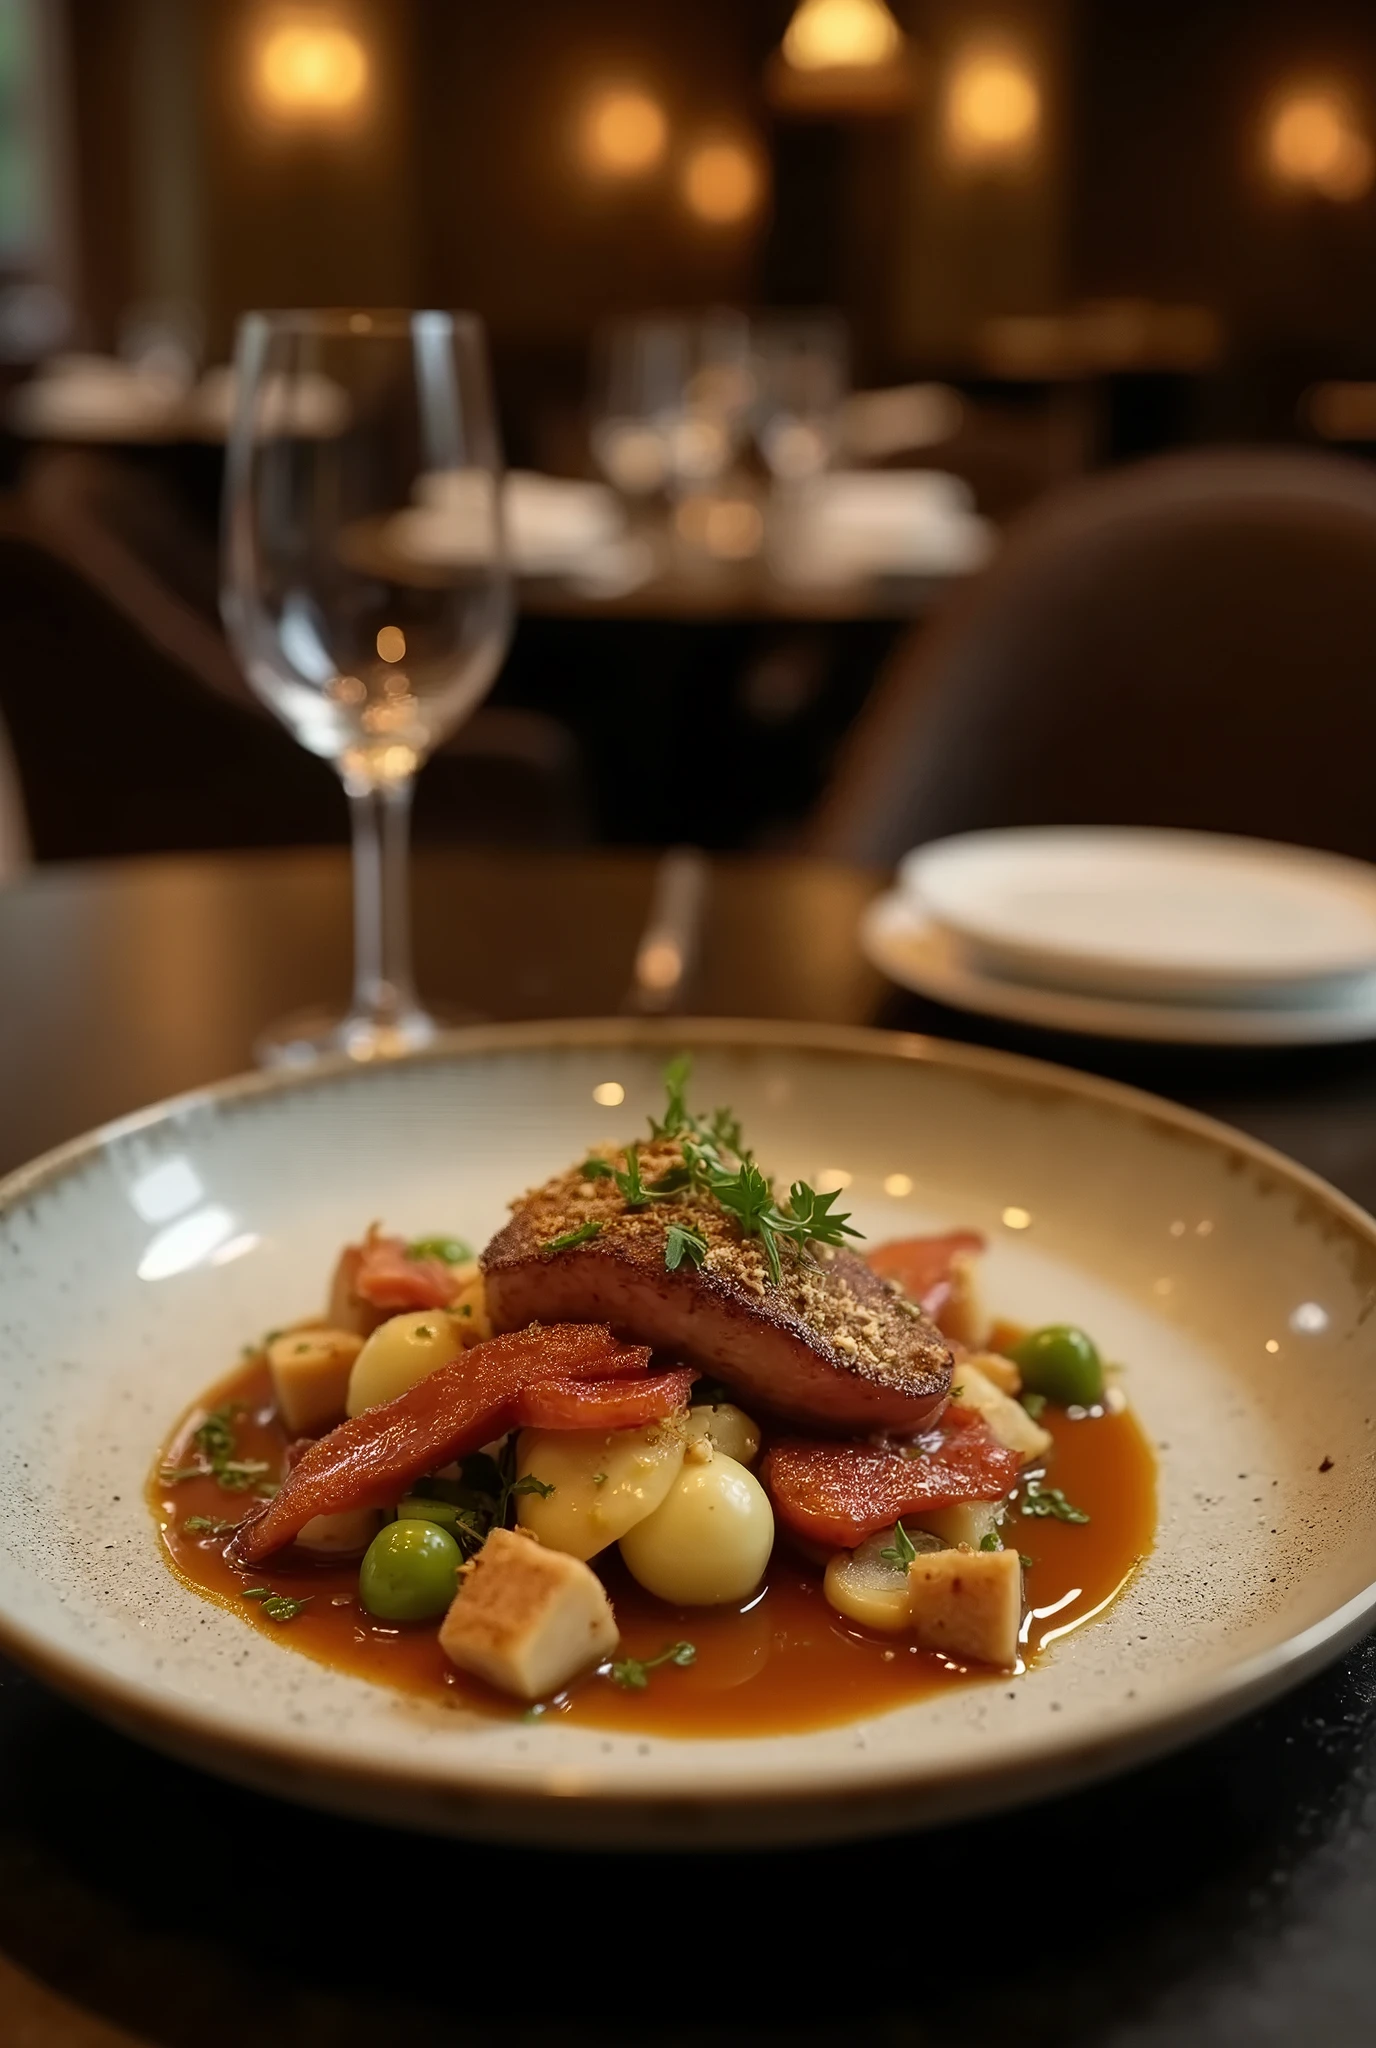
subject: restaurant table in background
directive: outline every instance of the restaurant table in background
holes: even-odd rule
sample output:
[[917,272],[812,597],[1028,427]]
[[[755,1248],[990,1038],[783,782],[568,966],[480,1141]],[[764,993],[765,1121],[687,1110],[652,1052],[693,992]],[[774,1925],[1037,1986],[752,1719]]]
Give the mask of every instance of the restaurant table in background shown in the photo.
[[[1175,1757],[1075,1796],[933,1835],[741,1859],[583,1859],[408,1837],[280,1805],[173,1764],[106,1729],[0,1659],[0,2048],[241,2048],[360,2048],[416,2036],[545,2048],[631,2032],[648,2043],[755,2042],[924,2048],[998,2040],[1027,2048],[1251,2048],[1303,2038],[1334,2048],[1376,2039],[1376,1644],[1370,1639],[1286,1701]],[[240,1070],[262,1025],[297,1004],[344,993],[348,979],[348,876],[341,854],[297,853],[44,870],[0,895],[0,1168],[130,1108]],[[1266,1138],[1376,1208],[1376,1047],[1284,1054],[1195,1053],[1045,1038],[948,1014],[890,991],[858,953],[855,921],[880,876],[794,860],[735,859],[714,866],[692,1011],[932,1030],[1094,1067],[1193,1104]],[[416,861],[418,962],[424,991],[505,1018],[603,1014],[621,1007],[655,878],[651,859],[603,854],[549,859],[452,853]]]

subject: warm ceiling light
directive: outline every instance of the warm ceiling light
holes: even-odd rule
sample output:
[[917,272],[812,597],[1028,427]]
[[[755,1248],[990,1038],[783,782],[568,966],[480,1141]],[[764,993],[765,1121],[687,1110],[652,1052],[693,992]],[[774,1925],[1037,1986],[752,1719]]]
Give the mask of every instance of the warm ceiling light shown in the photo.
[[700,144],[687,158],[683,173],[683,194],[688,207],[699,219],[714,226],[739,224],[757,212],[763,193],[763,181],[756,154],[739,142],[723,140]]
[[1335,201],[1350,201],[1364,196],[1376,177],[1376,157],[1366,136],[1362,133],[1346,100],[1333,91],[1311,90],[1289,94],[1274,109],[1267,138],[1267,153],[1272,172],[1279,183],[1316,192]]
[[893,61],[903,45],[903,34],[882,0],[802,0],[783,37],[782,50],[787,63],[802,71],[817,71],[839,66],[869,66]]
[[1026,156],[1035,144],[1041,124],[1041,96],[1035,76],[1022,58],[1003,52],[972,51],[957,59],[948,82],[944,126],[947,152],[952,161],[963,164],[1007,163]]
[[800,0],[766,74],[770,99],[783,110],[806,114],[888,112],[908,104],[913,87],[905,36],[883,0]]
[[281,24],[267,35],[259,50],[255,77],[260,99],[275,114],[302,117],[337,117],[353,111],[361,102],[368,86],[369,68],[368,55],[357,36],[339,24],[300,21]]
[[633,89],[614,89],[599,94],[589,105],[582,126],[582,153],[587,166],[597,174],[615,177],[634,177],[652,170],[664,155],[669,127],[662,107],[646,93]]

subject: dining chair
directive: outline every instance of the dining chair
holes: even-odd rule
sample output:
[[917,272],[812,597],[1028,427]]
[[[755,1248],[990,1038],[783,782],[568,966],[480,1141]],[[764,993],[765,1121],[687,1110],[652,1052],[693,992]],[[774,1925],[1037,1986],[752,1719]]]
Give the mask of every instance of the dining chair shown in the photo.
[[1126,823],[1247,833],[1376,859],[1376,471],[1348,458],[1288,449],[1177,453],[1076,483],[1049,497],[1013,526],[996,561],[929,626],[900,643],[851,733],[807,832],[812,851],[852,860],[891,865],[908,847],[951,833],[993,826]]

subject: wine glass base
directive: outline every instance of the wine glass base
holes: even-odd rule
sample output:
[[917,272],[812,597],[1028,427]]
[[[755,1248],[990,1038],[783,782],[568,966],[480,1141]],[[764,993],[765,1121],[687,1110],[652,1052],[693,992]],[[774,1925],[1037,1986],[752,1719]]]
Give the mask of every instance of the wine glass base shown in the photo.
[[268,1069],[306,1069],[325,1058],[343,1054],[364,1065],[400,1057],[432,1044],[444,1030],[481,1021],[478,1012],[443,1006],[433,1011],[414,1010],[393,1021],[384,1023],[352,1013],[306,1010],[295,1012],[271,1025],[254,1043],[255,1064]]

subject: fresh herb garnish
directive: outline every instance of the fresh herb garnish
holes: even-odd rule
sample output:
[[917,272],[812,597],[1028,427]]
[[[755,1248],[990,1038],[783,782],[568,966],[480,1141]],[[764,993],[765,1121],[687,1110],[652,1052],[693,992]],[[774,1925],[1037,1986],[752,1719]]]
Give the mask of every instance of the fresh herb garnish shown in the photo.
[[1031,1391],[1025,1391],[1019,1397],[1021,1403],[1029,1417],[1035,1421],[1040,1417],[1047,1404],[1047,1397],[1043,1394]]
[[534,1474],[527,1474],[513,1482],[507,1490],[508,1498],[533,1495],[545,1499],[550,1497],[556,1489],[553,1484],[543,1482]]
[[692,1065],[691,1056],[683,1054],[670,1061],[662,1074],[668,1097],[663,1121],[649,1120],[652,1139],[677,1138],[690,1128],[690,1120],[686,1105],[686,1088]]
[[604,1485],[609,1475],[604,1471],[596,1473],[592,1477],[592,1484],[597,1487]]
[[270,1469],[268,1461],[259,1459],[225,1459],[213,1467],[214,1476],[222,1489],[238,1492],[249,1491]]
[[463,1241],[454,1237],[436,1236],[415,1240],[405,1246],[405,1257],[416,1260],[432,1258],[449,1265],[461,1265],[472,1261],[473,1254],[471,1247]]
[[236,1440],[233,1424],[236,1418],[244,1412],[244,1404],[233,1402],[208,1413],[192,1434],[192,1441],[212,1464],[217,1460],[233,1457]]
[[641,1176],[638,1146],[634,1142],[626,1148],[626,1165],[624,1169],[612,1168],[612,1176],[628,1210],[638,1210],[646,1207],[651,1198],[651,1190],[647,1189]]
[[245,1590],[243,1595],[245,1599],[261,1601],[263,1613],[275,1622],[286,1622],[291,1620],[310,1603],[315,1596],[296,1598],[276,1593],[270,1588],[260,1587]]
[[900,1521],[895,1527],[895,1540],[893,1544],[882,1548],[879,1554],[882,1560],[906,1572],[919,1553]]
[[1022,1568],[1025,1571],[1031,1568],[1035,1560],[1027,1554],[1019,1552],[1019,1561]]
[[706,1256],[708,1248],[706,1240],[685,1225],[674,1223],[669,1226],[666,1239],[664,1259],[666,1270],[675,1272],[684,1261],[696,1269],[701,1266]]
[[178,1467],[164,1464],[159,1473],[160,1483],[166,1486],[175,1486],[188,1480],[212,1476],[211,1469],[207,1464],[197,1464]]
[[1023,1515],[1042,1518],[1051,1517],[1067,1523],[1084,1524],[1090,1521],[1089,1514],[1070,1503],[1061,1489],[1046,1486],[1038,1479],[1028,1479],[1020,1509]]
[[184,1532],[218,1535],[227,1533],[237,1528],[239,1524],[231,1520],[205,1515],[194,1515],[187,1518],[182,1525]]
[[995,1531],[989,1531],[981,1539],[978,1547],[981,1552],[996,1552],[1002,1549],[1001,1539]]
[[246,1492],[271,1469],[267,1460],[236,1458],[235,1418],[245,1412],[244,1403],[232,1402],[208,1413],[192,1433],[191,1442],[202,1455],[202,1462],[180,1466],[163,1465],[159,1474],[162,1485],[173,1486],[196,1478],[214,1478],[223,1489],[234,1492]]
[[591,1155],[583,1163],[580,1169],[582,1177],[589,1180],[594,1180],[612,1177],[613,1169],[609,1161],[603,1157]]
[[654,1657],[644,1660],[630,1658],[611,1663],[609,1674],[614,1683],[627,1689],[644,1689],[648,1684],[650,1672],[664,1665],[689,1666],[696,1660],[696,1646],[683,1640],[668,1646]]
[[601,1234],[603,1227],[602,1222],[591,1220],[574,1229],[564,1233],[547,1242],[543,1249],[550,1252],[555,1252],[575,1247],[592,1241]]

